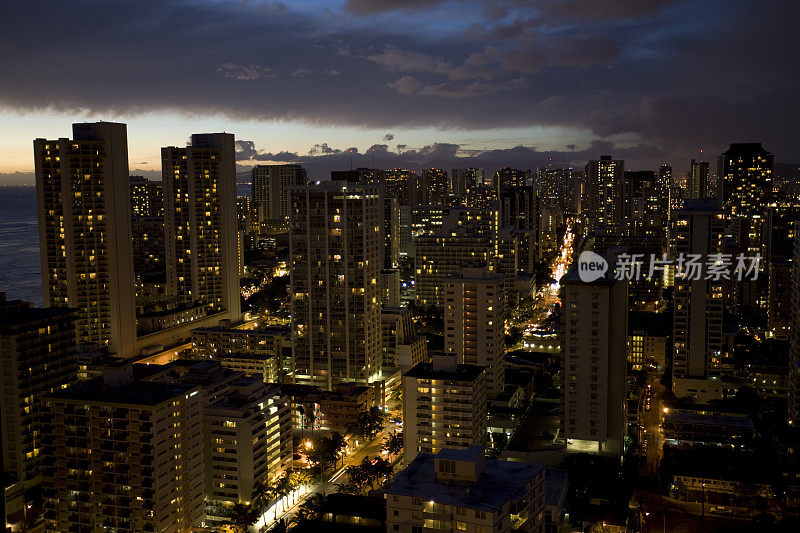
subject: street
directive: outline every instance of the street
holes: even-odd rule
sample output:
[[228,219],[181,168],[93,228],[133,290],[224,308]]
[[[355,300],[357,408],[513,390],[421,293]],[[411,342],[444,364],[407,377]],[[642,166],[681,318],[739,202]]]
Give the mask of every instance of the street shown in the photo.
[[541,287],[537,287],[529,317],[523,321],[509,321],[508,326],[519,326],[523,332],[523,339],[507,350],[512,351],[524,349],[526,343],[536,345],[536,334],[548,333],[543,331],[542,326],[552,310],[554,304],[559,303],[559,281],[571,264],[572,258],[572,249],[574,236],[572,228],[569,224],[559,249],[559,253],[551,265],[552,276],[555,282]]
[[[365,457],[379,455],[385,439],[392,432],[403,429],[395,424],[387,422],[383,430],[373,439],[368,443],[358,448],[355,452],[344,457],[343,464],[340,459],[339,466],[331,474],[327,475],[325,481],[313,483],[310,487],[303,488],[296,492],[293,501],[291,495],[275,502],[268,509],[250,529],[254,532],[260,532],[264,526],[270,526],[282,518],[288,519],[308,497],[318,493],[327,494],[338,492],[338,485],[345,483],[347,480],[346,467],[360,464]],[[278,508],[277,515],[275,511],[276,505]]]
[[[664,389],[660,382],[660,374],[653,372],[647,374],[647,380],[645,386],[645,395],[649,385],[650,393],[650,410],[642,410],[640,422],[643,431],[642,442],[646,447],[646,462],[641,471],[642,475],[646,477],[656,477],[663,454],[663,446],[664,438],[661,426],[661,420],[664,413]],[[642,398],[643,403],[646,398]]]

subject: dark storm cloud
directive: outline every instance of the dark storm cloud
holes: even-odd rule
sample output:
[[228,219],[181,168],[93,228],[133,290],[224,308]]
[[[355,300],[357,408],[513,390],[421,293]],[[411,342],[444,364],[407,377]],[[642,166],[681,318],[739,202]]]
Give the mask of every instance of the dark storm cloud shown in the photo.
[[[509,12],[520,9],[537,9],[546,17],[587,18],[603,19],[616,18],[633,18],[652,13],[662,7],[679,0],[615,0],[606,2],[595,0],[540,0],[536,2],[529,0],[481,0],[472,3],[484,5],[484,11],[496,18],[508,17]],[[417,11],[430,10],[448,2],[457,3],[465,0],[348,0],[345,5],[346,10],[357,15],[372,15],[379,13],[394,11]]]
[[407,10],[418,10],[429,9],[439,4],[443,3],[448,0],[348,0],[345,5],[345,9],[350,12],[357,15],[369,15],[388,11]]
[[582,167],[588,159],[596,159],[601,155],[613,153],[615,157],[625,158],[628,169],[644,168],[653,157],[659,160],[668,154],[656,146],[641,144],[628,147],[621,147],[605,141],[594,141],[587,149],[579,150],[573,145],[567,146],[564,150],[540,151],[536,147],[518,146],[512,148],[487,150],[466,149],[455,143],[435,143],[418,148],[410,148],[405,145],[398,145],[396,151],[390,151],[387,144],[375,144],[361,154],[355,147],[345,150],[332,148],[326,143],[316,144],[306,155],[286,152],[272,153],[255,149],[253,141],[238,141],[252,147],[252,151],[237,151],[237,159],[241,162],[240,171],[246,172],[247,165],[265,161],[276,163],[300,163],[308,170],[310,179],[328,179],[331,170],[340,170],[358,167],[377,168],[401,168],[415,170],[434,167],[447,169],[469,167],[483,168],[490,171],[506,166],[524,169],[532,169],[547,165],[560,166],[573,164]]
[[[625,134],[654,160],[665,155],[682,159],[701,147],[718,149],[735,140],[760,140],[781,160],[800,159],[796,127],[798,120],[798,34],[788,21],[797,20],[798,4],[790,0],[762,3],[728,0],[723,10],[713,1],[626,0],[611,2],[588,0],[387,1],[350,0],[344,8],[327,7],[301,12],[294,4],[147,0],[114,2],[114,8],[96,0],[56,2],[10,0],[5,3],[0,24],[0,107],[17,111],[87,112],[115,117],[159,110],[204,115],[219,113],[240,121],[283,121],[381,129],[429,127],[474,130],[543,126],[590,130],[599,139]],[[324,153],[321,145],[318,155],[351,157],[352,153]],[[419,150],[403,150],[405,156],[425,158]]]

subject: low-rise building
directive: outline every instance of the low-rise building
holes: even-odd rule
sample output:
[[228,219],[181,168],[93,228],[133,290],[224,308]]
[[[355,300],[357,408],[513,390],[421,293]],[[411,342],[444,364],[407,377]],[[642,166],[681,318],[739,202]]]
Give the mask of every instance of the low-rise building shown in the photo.
[[698,410],[670,409],[664,416],[662,424],[664,431],[664,436],[667,441],[672,441],[677,444],[683,444],[730,445],[744,447],[750,446],[756,436],[756,432],[753,421],[749,416],[742,414],[720,413]]
[[445,449],[434,455],[423,453],[417,455],[413,462],[396,476],[385,492],[387,505],[387,532],[441,531],[504,532],[512,530],[522,532],[539,532],[543,531],[545,502],[545,466],[516,462],[496,461],[485,458],[482,447],[474,446],[465,450]]
[[280,358],[274,355],[255,353],[227,353],[216,356],[216,358],[222,366],[242,373],[249,377],[257,377],[263,381],[274,383],[282,381],[280,373],[282,368],[280,362]]
[[544,533],[556,533],[561,530],[563,524],[567,513],[568,479],[568,471],[559,469],[547,468],[545,482],[545,506]]
[[318,387],[309,385],[287,384],[281,385],[281,389],[289,399],[294,428],[309,429],[328,431],[336,431],[343,434],[358,420],[360,413],[367,411],[371,406],[375,405],[375,391],[373,387],[356,383],[346,383],[337,385],[333,391],[322,390]]
[[644,364],[649,361],[662,366],[666,364],[667,337],[661,336],[649,335],[645,330],[634,330],[632,335],[629,335],[627,343],[628,351],[628,361],[635,370],[641,370]]
[[194,329],[191,333],[192,347],[195,356],[199,358],[218,358],[225,354],[259,354],[280,357],[282,353],[282,347],[285,339],[290,337],[291,333],[288,329],[276,328],[246,329],[237,329],[229,327],[207,327]]

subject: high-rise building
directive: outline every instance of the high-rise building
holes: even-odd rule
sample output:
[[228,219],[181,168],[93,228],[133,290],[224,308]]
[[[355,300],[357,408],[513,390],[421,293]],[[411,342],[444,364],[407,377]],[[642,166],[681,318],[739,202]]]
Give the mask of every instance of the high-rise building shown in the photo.
[[437,454],[419,454],[410,465],[397,474],[386,491],[387,531],[409,533],[426,530],[502,533],[513,531],[524,533],[538,533],[544,531],[545,499],[545,467],[541,465],[486,459],[482,448],[476,446],[465,450],[444,449]]
[[483,169],[469,168],[467,169],[452,169],[449,189],[451,194],[456,197],[460,197],[466,194],[468,190],[473,188],[480,184],[483,184]]
[[665,190],[672,186],[672,167],[667,164],[663,164],[659,167],[658,174],[658,180],[660,188],[665,189]]
[[400,269],[381,269],[380,274],[380,302],[382,307],[399,307],[401,299]]
[[435,355],[430,362],[419,363],[402,375],[403,391],[404,450],[406,464],[410,463],[418,453],[436,453],[445,448],[465,449],[475,445],[484,447],[488,436],[486,424],[487,409],[486,402],[486,380],[484,367],[456,363],[456,357],[447,355]]
[[290,231],[291,316],[294,345],[293,382],[308,383],[331,389],[339,382],[370,383],[378,379],[381,373],[380,290],[379,283],[383,244],[380,229],[383,218],[383,208],[379,187],[345,182],[323,182],[317,185],[290,189],[291,204]]
[[288,398],[281,394],[279,386],[266,384],[259,379],[243,378],[233,384],[228,392],[216,401],[205,407],[203,414],[203,426],[205,461],[205,492],[207,501],[220,505],[248,504],[254,501],[254,488],[260,483],[269,482],[277,478],[292,457],[291,428],[291,415]]
[[590,160],[586,167],[586,181],[587,203],[585,209],[591,230],[601,234],[620,234],[623,221],[624,209],[624,160],[613,160],[611,156],[603,156],[598,160]]
[[39,138],[34,141],[43,297],[44,305],[78,308],[77,334],[79,345],[107,349],[123,357],[135,354],[136,329],[134,280],[131,235],[130,184],[128,170],[127,137],[125,124],[99,122],[73,124],[73,139],[44,140]]
[[49,395],[45,401],[46,420],[41,430],[48,447],[43,465],[43,488],[46,516],[45,531],[74,531],[113,529],[117,531],[158,532],[166,531],[183,532],[200,525],[205,516],[202,417],[205,396],[197,385],[133,381],[133,370],[129,364],[110,369],[101,377],[85,381]]
[[498,274],[492,274],[485,268],[462,268],[461,274],[447,279],[444,286],[445,296],[444,312],[445,340],[445,352],[456,356],[457,362],[486,367],[486,394],[489,399],[495,399],[504,391],[505,355],[505,310],[504,277]]
[[728,217],[747,217],[754,215],[763,214],[767,206],[772,199],[772,175],[774,158],[772,154],[763,149],[760,143],[736,143],[730,145],[729,149],[718,157],[718,191],[720,204]]
[[424,204],[429,205],[448,205],[448,176],[446,171],[442,169],[435,169],[426,169],[421,172],[425,200]]
[[134,217],[131,223],[134,271],[137,281],[149,280],[154,278],[163,283],[166,278],[165,239],[163,217]]
[[627,282],[615,280],[612,273],[591,282],[585,282],[580,279],[576,265],[561,280],[563,294],[562,323],[564,335],[562,369],[564,378],[563,393],[564,416],[563,425],[568,451],[608,454],[622,457],[626,428],[625,404],[626,394],[626,344],[628,331],[627,324]]
[[517,237],[512,226],[506,227],[501,226],[501,214],[496,202],[492,208],[455,208],[443,210],[441,228],[432,234],[423,234],[415,238],[415,286],[417,305],[441,307],[443,303],[443,283],[448,277],[460,274],[462,266],[488,265],[491,271],[504,275],[507,302],[506,309],[513,309],[515,296],[514,287],[517,271]]
[[792,293],[791,289],[793,265],[794,243],[798,228],[797,223],[800,218],[800,204],[794,197],[790,196],[782,201],[778,199],[774,208],[767,213],[767,259],[768,263],[767,326],[776,336],[783,336],[788,334],[791,328]]
[[800,419],[800,230],[795,234],[792,267],[792,295],[791,318],[789,327],[790,339],[790,350],[788,374],[789,390],[788,418],[794,423]]
[[659,180],[653,171],[625,171],[624,176],[624,199],[623,214],[625,235],[633,237],[657,237],[662,240],[666,240],[668,190],[661,188]]
[[534,187],[512,187],[503,194],[501,203],[502,221],[502,226],[513,228],[518,242],[518,267],[520,271],[530,274],[534,272],[534,266],[539,257],[540,215],[541,206],[539,196]]
[[427,358],[427,347],[425,338],[416,334],[412,317],[411,309],[407,307],[384,307],[381,311],[382,335],[382,346],[383,366],[384,370],[406,370],[423,361]]
[[661,204],[659,207],[661,211],[667,213],[667,217],[669,220],[670,193],[670,189],[672,185],[672,166],[664,164],[659,167],[657,178],[657,187],[661,200]]
[[687,192],[687,198],[700,199],[709,197],[709,164],[704,161],[697,161],[692,159],[690,163],[690,167],[688,175]]
[[307,179],[307,172],[302,166],[295,164],[288,164],[284,165],[255,165],[252,170],[252,206],[254,214],[254,222],[259,232],[273,228],[285,228],[290,212],[289,194],[288,189],[295,186],[305,186]]
[[532,184],[537,190],[544,202],[551,201],[556,202],[565,212],[577,212],[578,206],[575,193],[576,187],[576,173],[573,167],[569,166],[562,168],[542,168],[537,171],[536,176],[536,181]]
[[[773,180],[773,155],[765,150],[760,143],[731,144],[729,149],[718,157],[717,195],[727,220],[727,232],[735,238],[737,255],[741,253],[749,257],[760,255],[763,259],[768,253],[767,220],[768,210],[774,201]],[[747,312],[754,314],[763,314],[766,306],[766,276],[761,276],[760,280],[746,280],[738,284],[730,311]],[[767,261],[761,261],[759,271],[765,274]]]
[[226,312],[229,319],[237,322],[240,318],[239,259],[234,136],[226,133],[193,134],[187,147],[162,147],[162,171],[164,186],[166,259],[167,267],[167,283],[169,294],[180,302],[205,308],[208,314]]
[[399,169],[393,169],[386,171],[383,183],[385,188],[384,191],[385,196],[395,198],[401,206],[413,205],[409,200],[409,189],[414,187],[419,178],[416,173],[409,170]]
[[397,268],[399,260],[400,232],[400,210],[398,202],[395,198],[389,197],[382,198],[383,207],[382,230],[383,240],[382,251],[383,255],[382,268],[387,269],[392,269]]
[[512,187],[522,187],[528,185],[527,180],[527,175],[525,171],[518,169],[503,167],[494,174],[494,186],[497,192],[497,196],[500,197],[508,189]]
[[469,189],[460,198],[459,205],[469,208],[486,209],[490,209],[496,207],[498,200],[497,190],[493,187],[484,183],[473,187]]
[[490,240],[482,236],[467,235],[463,230],[454,234],[438,235],[423,235],[414,239],[415,255],[415,296],[417,305],[423,307],[433,306],[442,308],[445,298],[445,281],[452,276],[459,275],[463,267],[472,265],[489,263],[491,251],[491,244]]
[[[541,214],[539,224],[539,241],[538,248],[540,257],[558,252],[559,244],[558,238],[559,232],[563,227],[564,221],[564,213],[558,204],[553,201],[541,207]],[[528,270],[531,274],[534,270]]]
[[24,520],[31,517],[26,508],[30,500],[25,495],[37,492],[33,488],[41,483],[41,463],[46,442],[41,430],[43,403],[43,397],[77,381],[76,336],[75,326],[77,315],[76,310],[65,308],[33,308],[31,304],[23,301],[6,301],[5,293],[0,293],[0,362],[3,382],[0,388],[0,441],[2,445],[2,471],[6,502],[4,519],[11,531],[27,531]]
[[141,176],[130,176],[130,190],[131,212],[133,217],[163,217],[163,193],[162,182],[149,180]]
[[238,230],[247,234],[248,234],[255,230],[255,225],[253,221],[253,213],[250,196],[244,195],[237,195],[237,214]]
[[[674,279],[674,295],[675,301],[673,337],[673,392],[678,396],[703,396],[703,387],[707,392],[718,387],[713,384],[704,384],[704,380],[719,380],[724,373],[724,366],[722,349],[723,289],[724,280],[705,279],[706,275],[696,275],[686,264],[683,268],[676,268]],[[711,255],[723,253],[724,217],[715,199],[685,201],[683,209],[675,212],[674,250],[678,257],[689,258],[691,253],[699,257],[699,262],[705,267]]]

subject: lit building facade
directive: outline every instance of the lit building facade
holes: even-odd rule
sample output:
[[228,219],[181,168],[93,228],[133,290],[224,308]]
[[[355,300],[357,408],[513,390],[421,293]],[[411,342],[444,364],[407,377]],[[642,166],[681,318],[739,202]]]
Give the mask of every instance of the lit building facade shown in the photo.
[[621,234],[623,218],[624,202],[624,160],[613,160],[611,156],[603,156],[598,160],[590,160],[586,167],[586,188],[587,204],[585,210],[592,231],[599,233]]
[[252,170],[252,204],[254,223],[259,232],[263,230],[268,232],[269,228],[285,228],[290,214],[289,187],[306,185],[307,177],[306,171],[302,166],[294,164],[284,165],[255,165]]
[[626,384],[627,298],[627,282],[614,280],[612,276],[602,277],[592,282],[584,282],[579,277],[576,266],[562,278],[563,302],[562,316],[564,337],[562,367],[563,371],[564,423],[563,427],[568,451],[609,454],[621,457],[624,451],[624,438],[626,430],[625,402]]
[[170,383],[132,382],[131,366],[117,368],[101,377],[79,383],[49,396],[45,405],[46,420],[42,432],[49,445],[43,467],[43,487],[46,517],[45,530],[49,532],[114,529],[118,531],[157,532],[186,532],[201,524],[205,516],[203,483],[204,471],[202,428],[203,395],[197,386]]
[[6,502],[4,519],[11,531],[26,531],[25,518],[32,518],[26,507],[29,503],[26,494],[36,493],[35,487],[41,484],[41,462],[46,456],[42,453],[47,443],[41,429],[42,423],[43,397],[77,382],[76,331],[77,311],[66,308],[33,308],[30,303],[19,301],[6,301],[4,293],[0,293],[0,359],[3,381],[0,391],[0,440],[2,444],[2,464]]
[[432,362],[424,362],[416,365],[402,376],[403,392],[404,450],[406,464],[410,463],[418,453],[436,453],[445,448],[465,449],[475,445],[484,447],[488,437],[486,422],[487,413],[486,398],[486,377],[484,367],[456,363],[456,357],[448,355],[437,355],[432,358]]
[[542,533],[544,525],[545,497],[545,467],[541,465],[485,459],[483,448],[476,446],[465,450],[445,449],[437,454],[419,454],[410,465],[396,475],[386,492],[387,532],[413,533],[417,531],[463,531],[489,533],[504,533],[510,531],[525,533]]
[[[673,390],[677,396],[691,395],[697,387],[697,380],[720,379],[726,371],[722,349],[723,289],[723,280],[706,280],[704,276],[691,276],[687,268],[683,273],[677,271],[674,278],[675,302],[673,336]],[[723,213],[718,208],[715,200],[686,200],[683,210],[675,212],[674,248],[677,255],[699,254],[703,265],[708,261],[709,255],[721,253],[723,249],[724,223]]]
[[460,275],[447,279],[444,286],[445,294],[444,315],[445,337],[445,352],[456,356],[456,360],[460,363],[486,367],[486,394],[489,399],[495,399],[503,392],[505,369],[504,359],[505,347],[505,309],[504,280],[503,276],[489,273],[486,268],[464,268]]
[[135,299],[131,233],[130,188],[128,170],[127,137],[125,124],[100,122],[73,124],[73,139],[36,139],[34,143],[41,265],[44,305],[78,308],[77,332],[79,345],[107,349],[123,357],[134,355],[136,338]]
[[291,415],[288,398],[281,394],[277,385],[270,386],[257,379],[243,378],[233,384],[228,392],[218,400],[205,407],[203,414],[203,425],[205,460],[205,491],[207,500],[221,505],[248,504],[253,502],[255,487],[260,483],[274,481],[290,461],[292,452]]
[[317,185],[291,189],[290,256],[292,333],[294,344],[292,377],[295,383],[308,383],[330,389],[337,383],[355,381],[371,384],[381,373],[380,289],[379,283],[383,244],[380,228],[384,215],[379,187],[345,182],[324,182]]
[[162,173],[164,182],[165,230],[168,293],[183,303],[201,306],[207,309],[209,314],[225,312],[232,321],[240,320],[239,259],[234,135],[225,133],[193,134],[189,147],[162,147]]
[[130,192],[131,210],[133,218],[140,217],[163,217],[163,190],[161,182],[147,179],[141,176],[130,176]]

